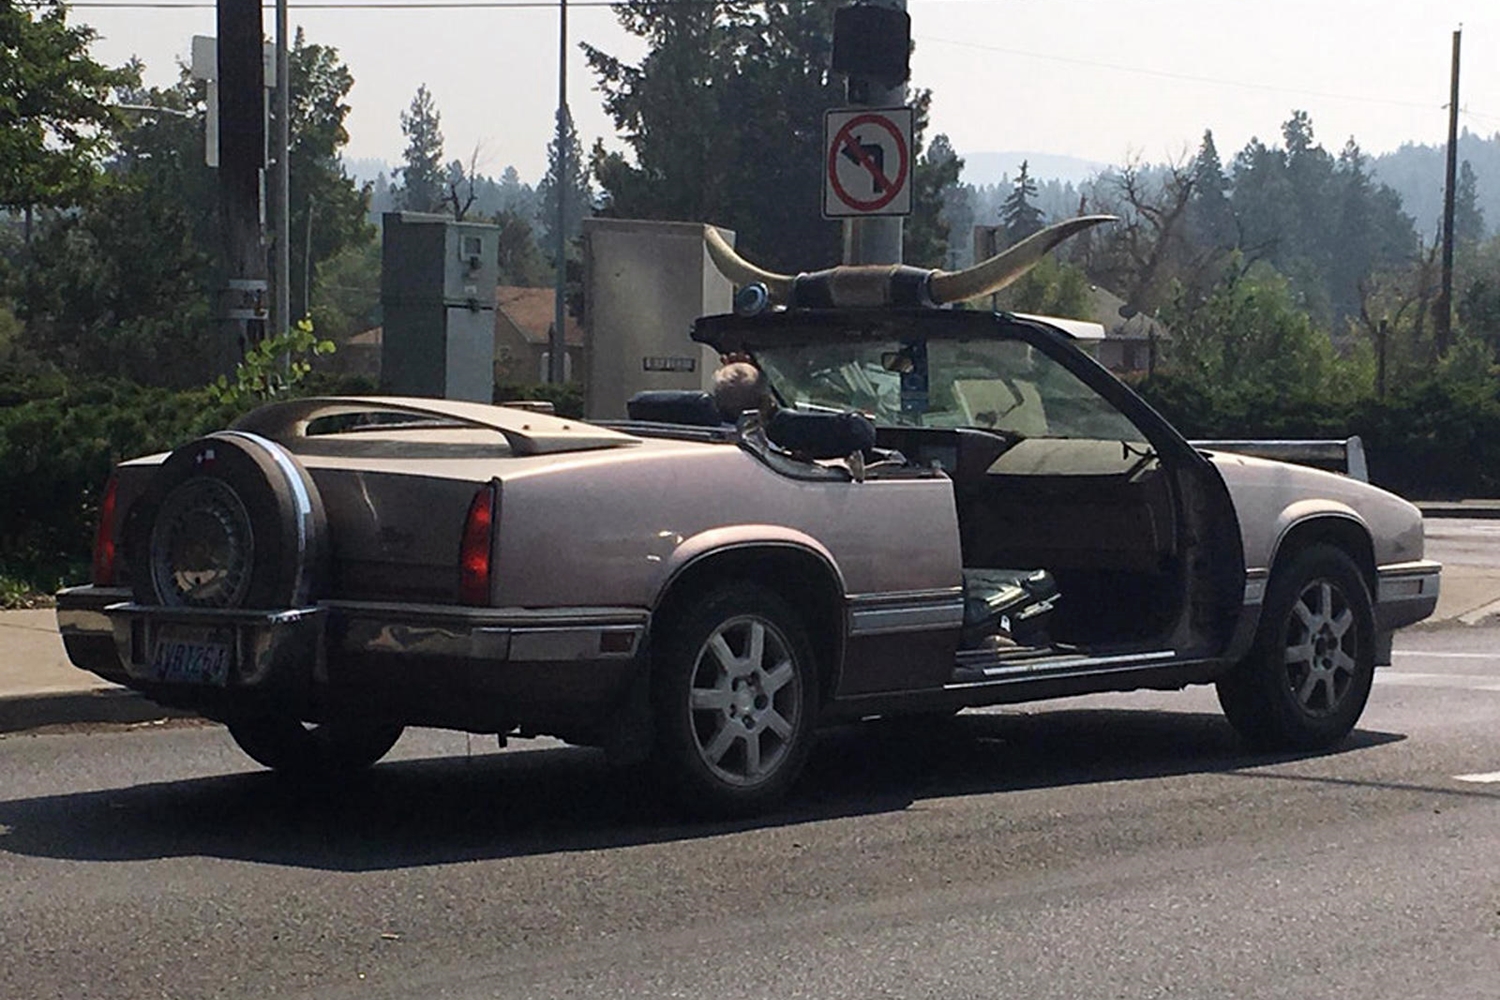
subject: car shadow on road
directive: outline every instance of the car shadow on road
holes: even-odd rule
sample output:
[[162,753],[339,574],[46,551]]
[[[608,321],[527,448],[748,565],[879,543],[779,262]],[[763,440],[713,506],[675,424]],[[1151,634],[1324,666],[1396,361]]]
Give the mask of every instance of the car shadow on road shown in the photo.
[[369,871],[680,840],[744,830],[902,810],[924,799],[1222,772],[1359,751],[1405,738],[1361,729],[1336,750],[1321,754],[1269,755],[1248,753],[1219,715],[1133,710],[1058,710],[1037,712],[969,713],[935,723],[877,722],[846,726],[825,733],[789,803],[774,815],[731,823],[687,823],[662,801],[645,771],[611,768],[595,750],[564,748],[388,762],[336,786],[300,786],[263,771],[0,802],[0,852],[71,860],[112,861],[205,856],[329,870]]

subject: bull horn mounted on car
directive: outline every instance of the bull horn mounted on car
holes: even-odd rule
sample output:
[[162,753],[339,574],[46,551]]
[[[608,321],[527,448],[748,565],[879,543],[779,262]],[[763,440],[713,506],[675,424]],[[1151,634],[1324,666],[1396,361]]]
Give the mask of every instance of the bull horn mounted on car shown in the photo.
[[764,299],[758,305],[780,305],[792,308],[857,308],[891,306],[941,306],[996,292],[1023,276],[1050,251],[1070,237],[1104,222],[1118,221],[1114,215],[1091,215],[1072,218],[1045,228],[1004,251],[961,271],[948,271],[900,265],[841,265],[815,272],[787,276],[765,270],[741,258],[713,226],[706,227],[705,244],[717,268],[730,281],[745,288],[759,286],[764,289]]

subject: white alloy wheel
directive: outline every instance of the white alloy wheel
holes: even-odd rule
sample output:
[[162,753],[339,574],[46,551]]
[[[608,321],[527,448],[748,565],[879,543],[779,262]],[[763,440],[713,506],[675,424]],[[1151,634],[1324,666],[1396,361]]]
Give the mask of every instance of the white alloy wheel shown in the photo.
[[651,696],[655,721],[654,760],[668,788],[685,811],[704,816],[743,816],[765,811],[783,798],[801,771],[811,746],[818,702],[818,672],[804,622],[779,594],[756,583],[726,583],[666,610],[652,640]]
[[789,643],[772,621],[756,615],[742,615],[723,622],[702,643],[694,667],[689,695],[694,741],[702,762],[715,777],[729,785],[753,786],[774,775],[787,757],[804,708],[801,684]]
[[1303,712],[1312,717],[1326,716],[1336,711],[1354,687],[1359,667],[1359,631],[1355,626],[1355,613],[1339,581],[1321,578],[1309,582],[1292,605],[1287,622],[1284,654],[1288,684]]

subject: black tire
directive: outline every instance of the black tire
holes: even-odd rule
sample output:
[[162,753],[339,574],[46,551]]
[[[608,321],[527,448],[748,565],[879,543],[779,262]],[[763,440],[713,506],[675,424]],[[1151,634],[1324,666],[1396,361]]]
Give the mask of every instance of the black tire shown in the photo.
[[218,608],[280,609],[305,606],[313,599],[329,572],[326,519],[319,492],[304,468],[283,447],[257,436],[231,431],[204,437],[174,451],[157,471],[146,493],[132,506],[125,525],[126,553],[134,599],[141,604]]
[[1250,656],[1217,683],[1219,701],[1232,726],[1250,744],[1260,749],[1287,750],[1323,749],[1335,744],[1351,733],[1368,700],[1374,673],[1374,628],[1371,597],[1362,574],[1348,555],[1333,546],[1313,545],[1299,553],[1271,576],[1259,631]]
[[229,732],[241,749],[255,761],[281,774],[295,778],[320,778],[335,777],[366,769],[382,758],[395,745],[404,728],[399,725],[348,720],[331,721],[315,725],[305,725],[290,715],[267,714],[233,718],[228,723]]
[[780,802],[801,772],[812,744],[818,700],[817,672],[813,652],[801,620],[779,596],[764,587],[744,582],[715,589],[662,626],[653,646],[652,702],[656,729],[654,763],[686,811],[703,816],[743,816],[761,812]]

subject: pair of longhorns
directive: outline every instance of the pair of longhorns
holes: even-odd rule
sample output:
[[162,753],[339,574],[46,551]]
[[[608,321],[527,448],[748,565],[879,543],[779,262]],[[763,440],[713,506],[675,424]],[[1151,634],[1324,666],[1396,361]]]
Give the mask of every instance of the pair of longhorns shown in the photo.
[[926,270],[904,265],[842,265],[815,272],[787,275],[767,271],[741,258],[712,226],[707,228],[705,239],[708,251],[720,273],[739,286],[762,285],[770,304],[796,308],[873,308],[885,306],[941,306],[996,292],[1023,276],[1051,250],[1070,237],[1103,222],[1117,221],[1113,215],[1092,215],[1073,218],[1045,228],[1005,251],[961,271]]

